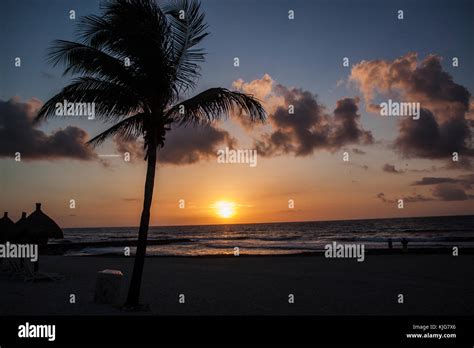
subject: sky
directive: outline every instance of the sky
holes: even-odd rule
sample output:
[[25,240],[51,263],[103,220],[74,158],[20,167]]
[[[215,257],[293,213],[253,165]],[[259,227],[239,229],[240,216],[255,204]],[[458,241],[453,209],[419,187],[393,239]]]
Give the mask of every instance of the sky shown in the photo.
[[[172,131],[159,155],[151,225],[175,225],[349,219],[473,214],[474,183],[471,162],[474,153],[471,136],[474,119],[471,94],[474,87],[473,6],[471,1],[298,1],[202,0],[210,35],[200,45],[208,52],[197,87],[190,95],[218,86],[250,93],[262,100],[269,116],[266,125],[252,127],[238,116],[203,129],[177,129]],[[42,202],[44,211],[64,227],[117,226],[136,226],[139,220],[146,167],[139,144],[113,140],[96,149],[85,148],[84,142],[107,128],[107,124],[85,118],[54,119],[34,125],[32,120],[39,107],[72,80],[70,75],[62,76],[63,66],[53,67],[46,59],[47,49],[55,39],[74,40],[74,31],[81,16],[100,12],[98,1],[6,0],[1,3],[0,142],[1,208],[17,220],[23,211],[32,212],[35,202]],[[376,105],[389,99],[404,102],[419,102],[422,109],[420,119],[382,117]],[[245,163],[217,163],[217,151],[226,147],[257,150],[258,165],[252,167]],[[217,201],[231,205],[232,216],[224,217]],[[132,160],[126,163],[121,156],[126,149],[132,154]],[[15,151],[23,153],[21,161],[14,160]],[[459,152],[459,161],[453,161],[452,152]],[[15,57],[21,57],[21,67],[15,66]],[[404,209],[398,208],[398,199],[404,199]],[[75,11],[76,19],[69,19],[70,9]],[[289,105],[294,106],[294,114],[288,115]],[[294,19],[287,18],[290,10],[294,10]],[[403,10],[403,20],[398,19],[398,10]],[[347,67],[343,65],[343,57],[350,59]],[[453,57],[458,57],[458,66],[453,66]],[[236,56],[240,65],[234,66]]]

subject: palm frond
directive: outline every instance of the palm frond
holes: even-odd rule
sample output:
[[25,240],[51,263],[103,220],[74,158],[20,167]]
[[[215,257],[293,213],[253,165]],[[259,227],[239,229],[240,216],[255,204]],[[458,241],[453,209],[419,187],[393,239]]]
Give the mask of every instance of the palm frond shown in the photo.
[[84,44],[101,50],[122,61],[127,57],[132,64],[127,69],[136,81],[136,85],[144,96],[162,99],[161,104],[169,99],[173,91],[174,67],[170,31],[166,16],[154,1],[144,0],[109,0],[102,4],[103,13],[100,17],[95,15],[82,17],[80,23],[79,37]]
[[175,0],[163,7],[163,11],[168,17],[171,30],[173,59],[175,66],[177,91],[185,92],[187,90],[196,86],[196,82],[200,75],[200,67],[198,63],[204,62],[205,54],[203,49],[194,47],[209,34],[206,32],[207,26],[204,20],[204,14],[200,9],[200,3],[196,1],[180,0]]
[[266,119],[266,112],[259,100],[250,95],[243,93],[233,91],[223,88],[211,88],[172,107],[166,112],[165,117],[181,125],[194,124],[205,124],[224,117],[227,117],[233,108],[238,110],[252,121],[257,121],[264,122]]
[[124,65],[124,62],[94,47],[85,44],[63,40],[56,40],[51,48],[48,56],[51,63],[56,66],[62,62],[66,67],[63,74],[81,74],[93,77],[99,77],[110,82],[122,84],[132,89],[133,79],[129,71]]
[[124,139],[129,140],[134,139],[144,134],[144,121],[146,117],[144,113],[140,113],[133,116],[131,116],[119,122],[93,138],[87,142],[89,144],[95,147],[100,145],[107,139],[116,135],[118,135]]
[[[140,42],[147,41],[157,44],[168,43],[170,38],[168,38],[169,30],[166,17],[155,1],[143,0],[108,0],[101,3],[102,14],[85,16],[80,19],[78,33],[83,42],[93,47],[110,51],[125,57],[130,50],[129,44],[136,40]],[[150,45],[145,48],[149,49]]]
[[144,106],[141,102],[140,97],[125,87],[114,83],[91,77],[81,77],[73,80],[71,84],[65,87],[57,94],[46,102],[41,108],[36,117],[36,121],[56,116],[56,107],[58,103],[62,104],[64,101],[75,103],[94,103],[95,113],[95,118],[107,121],[116,120],[131,114],[143,111]]

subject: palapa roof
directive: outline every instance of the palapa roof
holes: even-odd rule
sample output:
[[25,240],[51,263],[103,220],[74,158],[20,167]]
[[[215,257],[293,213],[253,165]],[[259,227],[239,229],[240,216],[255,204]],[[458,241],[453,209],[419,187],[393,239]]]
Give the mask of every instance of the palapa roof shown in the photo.
[[12,220],[8,217],[8,212],[4,212],[4,216],[0,219],[0,243],[2,243],[6,241],[8,237],[11,232],[12,228],[14,228],[14,224]]
[[58,226],[56,222],[43,212],[41,210],[41,203],[36,203],[36,210],[32,213],[26,218],[25,227],[25,234],[27,238],[48,238],[59,239],[63,238],[63,233],[62,229]]

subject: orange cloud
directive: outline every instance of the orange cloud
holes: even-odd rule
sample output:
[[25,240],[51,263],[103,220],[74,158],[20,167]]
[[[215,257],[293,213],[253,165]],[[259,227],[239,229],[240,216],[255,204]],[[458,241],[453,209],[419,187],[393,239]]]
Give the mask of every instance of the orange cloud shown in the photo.
[[[374,141],[371,132],[362,129],[358,112],[359,98],[343,98],[337,101],[336,107],[332,115],[326,112],[326,107],[318,101],[316,95],[300,88],[288,87],[277,83],[266,73],[261,79],[245,82],[241,79],[234,82],[233,87],[248,93],[254,93],[261,98],[269,116],[270,132],[261,132],[255,139],[255,145],[260,154],[264,156],[272,156],[292,153],[297,156],[307,156],[320,149],[334,151],[348,144],[370,144]],[[245,122],[243,127],[248,128]]]
[[367,111],[378,112],[378,106],[373,102],[377,96],[400,99],[404,101],[421,103],[420,120],[415,120],[404,118],[399,121],[399,134],[394,143],[394,148],[405,157],[440,158],[450,158],[453,152],[468,156],[474,156],[474,150],[472,146],[472,123],[470,112],[471,94],[465,87],[455,82],[450,74],[442,69],[441,57],[434,55],[429,55],[419,63],[417,53],[409,53],[392,61],[383,60],[363,61],[355,65],[351,70],[350,81],[354,82],[363,94]]

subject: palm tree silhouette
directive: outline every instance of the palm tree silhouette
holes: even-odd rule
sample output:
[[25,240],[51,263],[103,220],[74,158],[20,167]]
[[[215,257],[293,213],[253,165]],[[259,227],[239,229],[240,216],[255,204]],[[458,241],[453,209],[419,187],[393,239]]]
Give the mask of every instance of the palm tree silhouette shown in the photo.
[[76,74],[81,75],[44,104],[37,116],[37,120],[55,116],[55,104],[65,101],[76,103],[95,102],[96,118],[113,124],[110,128],[87,142],[96,147],[111,137],[117,135],[129,140],[143,137],[145,156],[147,163],[143,208],[140,221],[137,247],[130,286],[125,306],[138,307],[145,255],[156,168],[157,150],[165,145],[165,137],[171,126],[203,125],[226,116],[234,108],[253,121],[265,121],[266,112],[258,100],[252,96],[222,88],[211,88],[186,100],[182,100],[184,94],[195,88],[200,74],[199,63],[204,61],[205,54],[202,49],[195,47],[209,34],[199,2],[186,0],[173,2],[161,7],[152,0],[109,0],[101,4],[102,16],[91,15],[81,18],[78,28],[78,42],[56,40],[51,48],[48,60],[54,65],[65,64],[64,74]]

